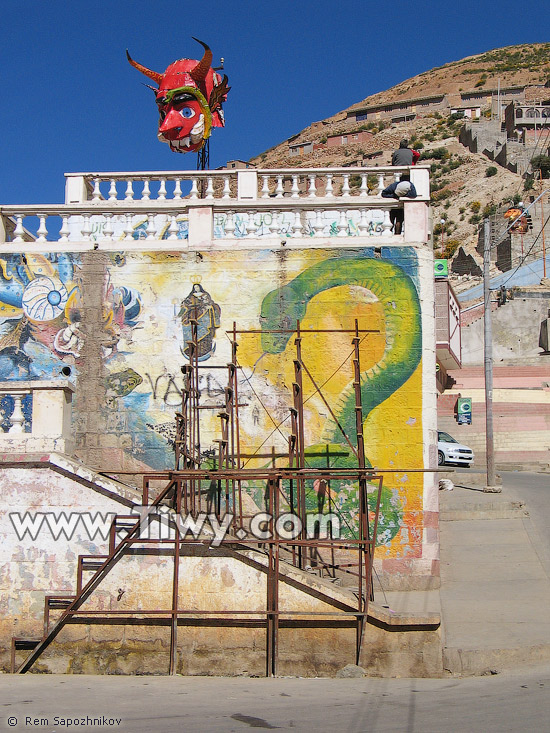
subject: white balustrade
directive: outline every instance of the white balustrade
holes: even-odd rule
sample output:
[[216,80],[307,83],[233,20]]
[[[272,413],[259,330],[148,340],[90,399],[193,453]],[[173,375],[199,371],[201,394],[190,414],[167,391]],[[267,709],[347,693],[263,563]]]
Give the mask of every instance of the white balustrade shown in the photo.
[[[74,388],[66,379],[56,380],[6,381],[0,382],[0,393],[3,417],[0,433],[0,449],[12,453],[54,451],[71,453],[74,447],[71,426],[71,405]],[[14,403],[11,411],[10,402]]]
[[[115,246],[115,242],[142,239],[158,241],[160,237],[174,241],[189,237],[191,242],[193,228],[205,217],[189,216],[189,209],[209,210],[217,223],[214,229],[214,238],[301,237],[392,236],[389,209],[403,206],[403,202],[380,197],[384,188],[408,171],[419,192],[418,201],[428,207],[429,169],[426,165],[412,168],[343,168],[247,170],[247,189],[239,192],[238,171],[210,171],[142,173],[79,174],[80,178],[69,176],[67,203],[62,205],[0,207],[4,223],[0,228],[0,241],[19,246],[32,242],[44,248],[57,242],[66,249],[76,243],[97,248]],[[190,223],[184,227],[180,226],[182,217]],[[277,201],[276,211],[269,205]],[[406,237],[412,237],[410,226]]]

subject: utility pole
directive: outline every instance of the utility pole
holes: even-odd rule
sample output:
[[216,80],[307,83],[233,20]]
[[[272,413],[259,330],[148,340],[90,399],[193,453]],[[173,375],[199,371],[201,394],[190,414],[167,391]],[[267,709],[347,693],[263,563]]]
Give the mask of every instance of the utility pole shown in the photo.
[[490,285],[490,274],[491,228],[490,219],[485,217],[483,234],[484,240],[483,278],[484,292],[484,363],[485,385],[486,417],[486,452],[487,474],[487,484],[483,491],[491,493],[501,493],[501,488],[496,486],[494,459],[493,414],[493,370],[492,337]]

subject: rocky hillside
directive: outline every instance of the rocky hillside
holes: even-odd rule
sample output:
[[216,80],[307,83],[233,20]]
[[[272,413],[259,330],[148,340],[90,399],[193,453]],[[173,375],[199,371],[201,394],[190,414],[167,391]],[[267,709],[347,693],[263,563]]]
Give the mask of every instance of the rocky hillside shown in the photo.
[[[431,165],[434,245],[439,251],[443,246],[444,256],[451,256],[460,244],[471,254],[477,241],[477,226],[483,215],[514,198],[523,198],[525,181],[518,175],[493,163],[481,154],[474,154],[460,144],[458,137],[465,120],[445,112],[417,113],[414,120],[396,123],[383,120],[361,124],[347,114],[364,107],[439,95],[459,98],[461,93],[487,90],[517,86],[525,87],[526,101],[540,101],[550,98],[550,89],[546,86],[550,79],[550,44],[531,44],[498,49],[450,63],[423,73],[399,84],[386,91],[375,94],[325,120],[315,122],[291,138],[253,158],[251,162],[260,167],[293,167],[371,165],[388,163],[392,152],[406,136],[413,146],[422,153],[423,162]],[[345,134],[350,135],[365,130],[373,134],[369,140],[332,147],[326,145],[327,136]],[[305,142],[315,144],[318,149],[302,155],[290,155],[290,146]],[[490,118],[491,111],[488,107],[481,111]]]

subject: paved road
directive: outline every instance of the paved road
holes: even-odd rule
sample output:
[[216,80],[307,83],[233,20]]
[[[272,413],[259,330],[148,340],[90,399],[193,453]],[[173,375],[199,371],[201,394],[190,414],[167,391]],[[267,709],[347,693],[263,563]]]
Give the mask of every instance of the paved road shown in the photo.
[[550,473],[507,472],[500,472],[504,489],[509,488],[520,496],[525,502],[534,526],[547,546],[550,547]]
[[[0,676],[0,730],[61,732],[121,730],[125,733],[168,733],[183,731],[238,733],[252,729],[275,729],[294,733],[325,732],[360,733],[371,732],[441,733],[503,733],[509,731],[547,731],[550,718],[550,665],[537,670],[477,678],[428,680],[424,679],[280,679],[62,676],[52,675]],[[66,724],[68,718],[101,719],[101,724]],[[55,715],[64,722],[55,721]]]
[[[543,546],[544,559],[547,566],[550,557],[550,474],[516,471],[498,471],[502,481],[503,488],[524,501],[534,528],[540,539]],[[468,469],[456,468],[456,474],[457,478],[461,473],[479,473],[481,469],[477,468]],[[536,545],[536,538],[532,537],[533,543]]]

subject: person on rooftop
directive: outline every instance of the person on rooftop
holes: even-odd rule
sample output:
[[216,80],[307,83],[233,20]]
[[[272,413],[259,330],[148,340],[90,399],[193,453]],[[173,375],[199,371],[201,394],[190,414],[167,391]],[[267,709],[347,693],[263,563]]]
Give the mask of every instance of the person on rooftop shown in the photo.
[[392,155],[391,164],[394,166],[408,166],[415,165],[420,156],[419,152],[408,148],[409,142],[407,139],[401,139],[399,147]]

